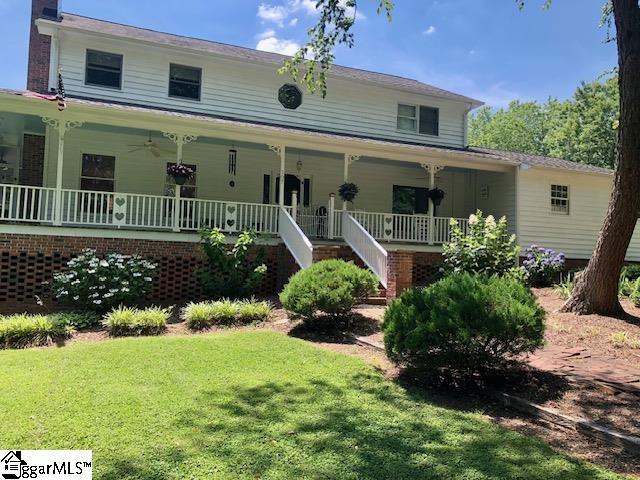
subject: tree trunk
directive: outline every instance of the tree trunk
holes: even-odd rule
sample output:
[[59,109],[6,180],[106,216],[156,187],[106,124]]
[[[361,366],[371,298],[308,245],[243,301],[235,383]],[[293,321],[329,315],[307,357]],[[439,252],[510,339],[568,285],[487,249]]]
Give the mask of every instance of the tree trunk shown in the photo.
[[620,117],[613,188],[607,213],[593,254],[584,272],[576,278],[576,283],[571,296],[561,309],[564,311],[585,314],[596,313],[608,315],[615,315],[623,313],[618,297],[618,284],[626,253],[640,213],[640,7],[637,0],[612,0],[613,12],[617,35],[620,99]]

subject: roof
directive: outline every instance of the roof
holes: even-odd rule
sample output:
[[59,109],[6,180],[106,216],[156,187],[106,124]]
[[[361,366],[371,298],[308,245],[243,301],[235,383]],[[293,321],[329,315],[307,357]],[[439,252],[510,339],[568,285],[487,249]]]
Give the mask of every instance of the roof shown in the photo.
[[[211,41],[161,32],[92,18],[69,13],[63,13],[62,18],[54,22],[65,28],[102,34],[153,43],[170,47],[183,48],[200,52],[223,56],[249,62],[280,66],[289,56]],[[469,103],[479,107],[483,102],[408,78],[337,65],[331,67],[330,75],[339,78],[372,84],[380,87],[400,90],[412,93],[431,96]]]
[[612,169],[580,163],[569,160],[537,155],[477,147],[470,147],[469,150],[481,153],[494,155],[517,162],[519,164],[526,164],[535,167],[554,168],[582,172],[605,174],[614,174]]

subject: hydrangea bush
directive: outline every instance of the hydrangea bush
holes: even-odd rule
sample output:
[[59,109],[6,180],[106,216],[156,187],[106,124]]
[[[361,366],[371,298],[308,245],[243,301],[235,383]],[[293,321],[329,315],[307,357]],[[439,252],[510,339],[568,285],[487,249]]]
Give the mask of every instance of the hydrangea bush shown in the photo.
[[516,273],[515,262],[519,252],[519,248],[515,243],[516,239],[515,235],[509,236],[506,218],[502,217],[497,222],[491,214],[485,218],[480,210],[469,217],[469,233],[464,232],[455,220],[451,219],[451,241],[443,245],[444,263],[444,273],[467,273],[503,276],[503,275]]
[[77,310],[105,311],[119,305],[133,304],[147,296],[151,290],[155,264],[139,256],[131,256],[111,253],[102,258],[97,255],[95,250],[85,249],[82,254],[69,261],[65,271],[54,274],[52,293],[62,303],[70,306]]
[[521,267],[528,283],[533,286],[538,287],[545,287],[553,285],[557,278],[559,273],[563,270],[565,263],[565,257],[564,253],[557,253],[553,250],[535,245],[532,245],[525,250],[525,258],[522,263]]

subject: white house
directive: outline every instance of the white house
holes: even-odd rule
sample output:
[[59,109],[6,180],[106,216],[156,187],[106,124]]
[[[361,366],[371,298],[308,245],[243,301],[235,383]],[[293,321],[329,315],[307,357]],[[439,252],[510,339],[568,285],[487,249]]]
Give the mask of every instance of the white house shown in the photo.
[[[566,252],[567,258],[583,263],[590,255],[607,206],[613,172],[564,160],[470,147],[467,142],[467,115],[482,102],[406,78],[337,66],[330,71],[327,99],[308,94],[277,72],[285,56],[119,24],[61,12],[57,0],[33,0],[27,91],[0,90],[0,312],[30,303],[45,279],[84,246],[153,256],[161,264],[156,298],[185,297],[197,287],[193,271],[198,262],[197,229],[217,226],[231,234],[247,227],[262,233],[270,252],[270,276],[264,291],[274,291],[290,273],[293,261],[303,268],[319,257],[346,256],[366,264],[378,275],[389,296],[429,276],[440,261],[441,244],[448,240],[450,217],[466,229],[468,216],[478,209],[498,217],[505,214],[522,247],[534,243]],[[187,164],[196,174],[180,188],[166,172],[169,164]],[[68,107],[62,111],[46,96],[58,87],[58,71],[64,79]],[[346,181],[356,183],[360,190],[353,204],[345,204],[334,195]],[[640,261],[640,240],[635,235],[627,256],[630,261]],[[439,206],[428,195],[436,187],[446,193]]]

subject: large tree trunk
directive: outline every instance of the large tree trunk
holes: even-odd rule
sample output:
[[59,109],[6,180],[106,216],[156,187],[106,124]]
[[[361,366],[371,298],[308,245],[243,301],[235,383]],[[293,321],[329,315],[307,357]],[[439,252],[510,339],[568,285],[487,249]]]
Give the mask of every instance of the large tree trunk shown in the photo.
[[620,98],[620,117],[613,190],[608,209],[594,252],[584,272],[578,276],[572,295],[561,309],[581,314],[597,313],[609,315],[615,315],[623,313],[618,297],[618,283],[625,256],[640,212],[640,7],[637,0],[612,0],[614,17],[617,34]]

